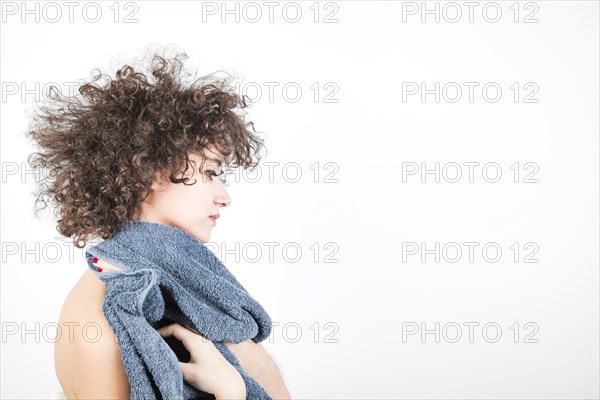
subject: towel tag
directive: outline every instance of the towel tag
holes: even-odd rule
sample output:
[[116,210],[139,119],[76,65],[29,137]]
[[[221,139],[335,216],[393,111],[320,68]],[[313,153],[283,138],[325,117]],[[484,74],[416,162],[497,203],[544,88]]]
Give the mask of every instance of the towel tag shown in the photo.
[[97,259],[97,260],[94,264],[101,269],[99,272],[105,271],[122,271],[121,269],[101,259]]

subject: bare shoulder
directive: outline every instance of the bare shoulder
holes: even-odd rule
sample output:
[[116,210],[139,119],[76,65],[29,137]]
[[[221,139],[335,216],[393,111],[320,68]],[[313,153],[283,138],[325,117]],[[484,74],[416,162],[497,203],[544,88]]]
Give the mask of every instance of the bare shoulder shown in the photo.
[[104,282],[97,278],[91,270],[86,270],[82,276],[65,299],[58,322],[60,327],[61,335],[55,343],[54,356],[56,375],[68,399],[129,399],[130,393],[128,378],[125,372],[117,340],[108,322],[103,315],[102,308],[105,292]]

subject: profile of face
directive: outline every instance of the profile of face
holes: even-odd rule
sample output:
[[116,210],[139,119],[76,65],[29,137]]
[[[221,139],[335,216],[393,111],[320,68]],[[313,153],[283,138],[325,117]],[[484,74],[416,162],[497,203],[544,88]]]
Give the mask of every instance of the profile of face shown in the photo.
[[159,180],[161,174],[157,174],[157,178],[153,184],[147,197],[141,205],[139,214],[133,219],[179,227],[204,243],[209,242],[212,230],[217,224],[216,218],[220,217],[220,209],[231,204],[231,199],[226,190],[225,185],[217,176],[221,173],[222,155],[211,146],[204,150],[206,161],[201,169],[201,158],[194,154],[188,154],[192,164],[185,173],[181,173],[175,178],[190,178],[186,183],[172,183],[166,178]]

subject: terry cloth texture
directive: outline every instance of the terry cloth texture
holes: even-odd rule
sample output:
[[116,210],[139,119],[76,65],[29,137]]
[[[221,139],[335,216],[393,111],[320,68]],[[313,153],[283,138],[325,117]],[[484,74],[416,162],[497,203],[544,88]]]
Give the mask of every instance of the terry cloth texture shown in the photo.
[[[179,361],[186,362],[179,353],[183,347],[171,346],[155,329],[176,322],[206,337],[240,373],[246,385],[247,399],[271,399],[264,389],[244,371],[236,357],[223,342],[239,343],[251,339],[258,344],[269,336],[272,325],[269,315],[207,247],[192,235],[177,227],[137,220],[132,220],[118,225],[113,236],[89,248],[86,252],[87,264],[106,285],[106,294],[102,307],[104,315],[116,335],[131,388],[131,399],[198,399],[215,397],[193,387],[183,380]],[[121,269],[121,271],[98,271],[93,258],[101,259]]]

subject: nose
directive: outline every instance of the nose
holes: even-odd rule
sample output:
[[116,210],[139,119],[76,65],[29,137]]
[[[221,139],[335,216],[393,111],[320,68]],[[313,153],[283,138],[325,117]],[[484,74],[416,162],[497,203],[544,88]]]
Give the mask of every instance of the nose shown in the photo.
[[227,191],[224,184],[221,184],[219,189],[216,193],[214,203],[222,207],[226,207],[230,205],[232,201],[232,200]]

